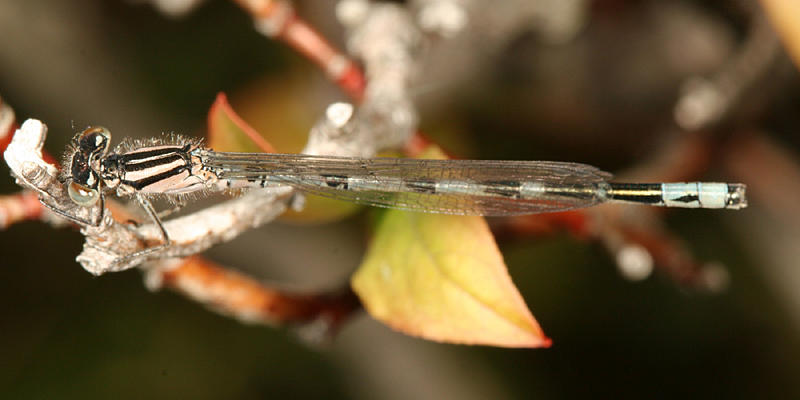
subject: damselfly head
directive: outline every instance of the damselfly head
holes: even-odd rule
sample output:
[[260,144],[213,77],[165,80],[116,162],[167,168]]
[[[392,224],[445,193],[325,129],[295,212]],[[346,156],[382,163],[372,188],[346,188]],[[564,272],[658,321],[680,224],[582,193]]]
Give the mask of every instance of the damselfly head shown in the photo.
[[68,184],[68,193],[70,197],[76,204],[87,207],[95,204],[100,197],[100,177],[98,172],[102,158],[107,154],[110,141],[110,132],[104,127],[89,127],[78,135],[74,140],[75,145],[70,164],[70,180]]
[[98,175],[90,164],[91,157],[82,152],[78,151],[72,156],[71,167],[70,171],[71,175],[68,184],[68,192],[69,196],[76,204],[87,207],[94,205],[99,197],[99,188],[100,180]]

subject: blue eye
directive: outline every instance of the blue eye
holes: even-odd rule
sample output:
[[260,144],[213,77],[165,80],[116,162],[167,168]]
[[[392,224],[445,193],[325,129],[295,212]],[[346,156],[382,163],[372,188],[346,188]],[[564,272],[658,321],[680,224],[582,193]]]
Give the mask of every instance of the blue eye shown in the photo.
[[71,200],[77,204],[84,207],[88,207],[96,204],[100,197],[98,190],[89,188],[74,182],[71,182],[68,186],[68,194]]

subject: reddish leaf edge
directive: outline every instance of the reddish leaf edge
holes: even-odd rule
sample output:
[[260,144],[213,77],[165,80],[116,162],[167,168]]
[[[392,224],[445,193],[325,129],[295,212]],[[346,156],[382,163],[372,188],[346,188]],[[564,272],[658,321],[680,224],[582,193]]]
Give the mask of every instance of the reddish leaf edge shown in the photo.
[[275,148],[253,128],[240,117],[233,109],[228,101],[227,96],[224,92],[219,92],[214,102],[209,109],[208,118],[208,133],[211,134],[213,125],[215,126],[216,119],[220,113],[224,113],[239,129],[241,129],[254,144],[265,153],[276,153]]
[[482,346],[500,348],[533,349],[546,349],[552,347],[553,341],[550,337],[546,336],[537,321],[537,327],[541,333],[540,341],[538,343],[520,344],[507,344],[492,342],[485,342],[462,340],[457,340],[434,338],[419,332],[411,331],[399,324],[373,317],[372,311],[368,305],[363,300],[360,302],[371,318],[399,333],[408,336],[432,342],[446,344],[469,346]]

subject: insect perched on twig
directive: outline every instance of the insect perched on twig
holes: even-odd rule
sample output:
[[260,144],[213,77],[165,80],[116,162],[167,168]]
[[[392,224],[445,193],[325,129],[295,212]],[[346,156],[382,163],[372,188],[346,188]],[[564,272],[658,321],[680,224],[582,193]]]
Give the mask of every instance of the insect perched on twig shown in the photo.
[[[146,249],[131,256],[155,252],[170,245],[169,236],[148,197],[153,196],[175,196],[203,191],[257,188],[287,185],[304,192],[374,206],[425,212],[466,215],[503,216],[561,211],[592,206],[606,202],[625,202],[667,207],[740,209],[746,207],[745,185],[722,183],[623,183],[609,182],[613,175],[586,164],[544,161],[436,160],[386,158],[360,158],[289,154],[243,153],[217,152],[203,147],[197,141],[179,140],[175,143],[151,142],[120,146],[114,151],[109,151],[111,136],[107,128],[91,127],[77,135],[67,157],[69,175],[66,179],[70,199],[80,206],[89,207],[102,202],[106,191],[116,191],[117,195],[134,197],[158,228],[163,240],[161,245]],[[61,213],[76,222],[96,226],[101,218],[89,221]]]

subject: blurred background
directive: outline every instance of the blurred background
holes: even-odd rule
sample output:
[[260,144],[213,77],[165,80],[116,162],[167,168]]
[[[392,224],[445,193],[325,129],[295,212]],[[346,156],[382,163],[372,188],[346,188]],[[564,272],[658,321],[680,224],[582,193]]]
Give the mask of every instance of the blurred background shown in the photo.
[[[704,168],[698,179],[752,183],[751,207],[741,212],[680,210],[664,213],[664,224],[702,262],[723,264],[728,288],[714,293],[698,290],[659,273],[637,283],[624,279],[605,246],[564,233],[536,236],[501,235],[498,240],[515,284],[554,345],[550,349],[516,350],[439,344],[403,336],[359,312],[328,346],[308,346],[289,329],[246,325],[218,315],[170,291],[150,293],[136,270],[94,278],[74,261],[84,238],[77,232],[30,221],[1,232],[0,305],[0,398],[145,398],[248,399],[252,398],[463,399],[630,397],[800,398],[800,245],[799,190],[777,177],[797,176],[800,87],[797,73],[754,2],[734,1],[596,0],[557,14],[552,1],[499,1],[463,34],[434,45],[414,90],[424,132],[452,153],[469,158],[577,161],[618,172],[639,168],[672,143],[699,139]],[[116,140],[172,132],[204,136],[207,111],[219,91],[229,93],[234,109],[284,151],[299,151],[311,126],[330,102],[347,99],[313,65],[290,49],[255,32],[250,17],[230,1],[208,0],[182,18],[169,17],[143,2],[96,0],[79,1],[0,1],[0,95],[16,112],[18,121],[35,117],[49,125],[48,151],[59,155],[74,133],[88,124],[109,126]],[[208,257],[275,285],[309,291],[340,288],[358,265],[369,237],[363,213],[343,221],[313,226],[277,222],[211,250]],[[341,48],[343,35],[334,16],[335,1],[295,1],[299,13]],[[18,191],[11,178],[0,179],[2,194]],[[717,98],[701,90],[710,81],[719,91]],[[753,154],[754,142],[773,152]]]

